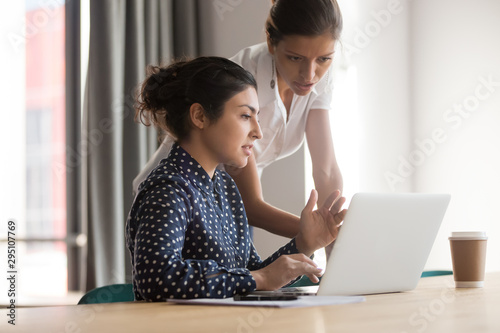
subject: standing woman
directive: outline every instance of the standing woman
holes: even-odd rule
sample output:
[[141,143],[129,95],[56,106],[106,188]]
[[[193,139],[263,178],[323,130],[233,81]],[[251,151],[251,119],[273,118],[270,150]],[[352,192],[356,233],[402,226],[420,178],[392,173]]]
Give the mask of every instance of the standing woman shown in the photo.
[[[254,75],[258,84],[258,95],[260,110],[260,123],[264,137],[255,143],[254,154],[250,157],[247,165],[241,169],[226,167],[236,182],[242,196],[250,225],[261,228],[281,236],[292,237],[296,235],[299,229],[299,217],[272,206],[264,201],[260,179],[262,171],[268,165],[297,151],[306,137],[311,156],[314,182],[319,196],[318,205],[322,206],[333,189],[343,190],[342,176],[336,160],[330,127],[329,112],[332,96],[332,79],[331,69],[336,43],[340,37],[342,26],[342,17],[336,0],[274,0],[266,24],[267,42],[248,47],[242,50],[231,59]],[[165,158],[170,150],[173,140],[168,136],[159,149],[134,181],[134,190],[142,182],[161,159]],[[291,179],[297,175],[289,175]]]

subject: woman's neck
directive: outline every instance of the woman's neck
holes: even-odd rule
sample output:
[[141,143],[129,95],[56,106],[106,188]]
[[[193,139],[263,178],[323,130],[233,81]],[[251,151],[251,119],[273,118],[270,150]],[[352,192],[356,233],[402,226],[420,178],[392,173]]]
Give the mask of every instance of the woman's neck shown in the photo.
[[180,142],[179,141],[179,145],[185,150],[198,162],[212,179],[216,168],[219,163],[212,158],[208,151],[205,147],[202,142],[198,142],[197,140],[191,140],[187,139]]
[[285,107],[287,115],[287,121],[289,115],[294,93],[284,80],[278,73],[277,78],[279,95]]

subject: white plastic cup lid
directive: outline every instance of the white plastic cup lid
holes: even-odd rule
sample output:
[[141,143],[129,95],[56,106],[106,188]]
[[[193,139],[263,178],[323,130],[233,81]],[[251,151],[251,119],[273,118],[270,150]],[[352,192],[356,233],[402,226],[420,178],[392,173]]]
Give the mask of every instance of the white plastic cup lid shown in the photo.
[[452,232],[450,237],[448,238],[451,239],[461,239],[466,240],[470,239],[479,240],[486,240],[489,238],[486,236],[486,232],[482,231],[463,231],[459,232]]

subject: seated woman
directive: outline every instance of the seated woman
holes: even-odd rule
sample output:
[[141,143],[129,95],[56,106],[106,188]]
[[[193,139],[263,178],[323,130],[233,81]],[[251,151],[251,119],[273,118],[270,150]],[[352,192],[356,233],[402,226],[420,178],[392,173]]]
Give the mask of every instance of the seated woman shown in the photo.
[[[301,275],[306,275],[315,283],[322,272],[309,257],[314,251],[331,243],[335,238],[346,211],[334,211],[331,207],[340,207],[344,200],[337,191],[331,194],[324,206],[313,212],[318,196],[314,189],[302,213],[299,234],[265,261],[260,259],[249,236],[247,218],[240,194],[232,178],[225,172],[216,168],[220,164],[241,168],[247,164],[254,142],[263,136],[257,119],[259,108],[255,80],[251,74],[238,65],[226,59],[217,57],[201,57],[193,60],[177,62],[167,67],[151,67],[149,76],[142,85],[136,115],[145,125],[153,124],[166,130],[177,139],[167,159],[161,161],[140,186],[129,215],[126,228],[127,244],[132,257],[134,293],[137,300],[160,301],[170,298],[223,298],[258,290],[274,290],[286,285]],[[340,199],[340,205],[332,205]]]

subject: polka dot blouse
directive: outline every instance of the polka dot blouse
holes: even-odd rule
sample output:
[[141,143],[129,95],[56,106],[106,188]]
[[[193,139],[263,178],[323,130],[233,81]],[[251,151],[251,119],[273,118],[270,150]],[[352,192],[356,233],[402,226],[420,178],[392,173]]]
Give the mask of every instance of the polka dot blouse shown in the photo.
[[199,163],[176,143],[167,158],[161,161],[141,185],[128,217],[126,229],[127,246],[131,254],[133,271],[133,285],[136,300],[160,301],[170,298],[223,298],[256,290],[256,284],[250,272],[266,266],[283,254],[298,253],[294,238],[265,261],[260,259],[249,236],[247,218],[239,192],[232,178],[224,171],[216,170],[212,180]]

